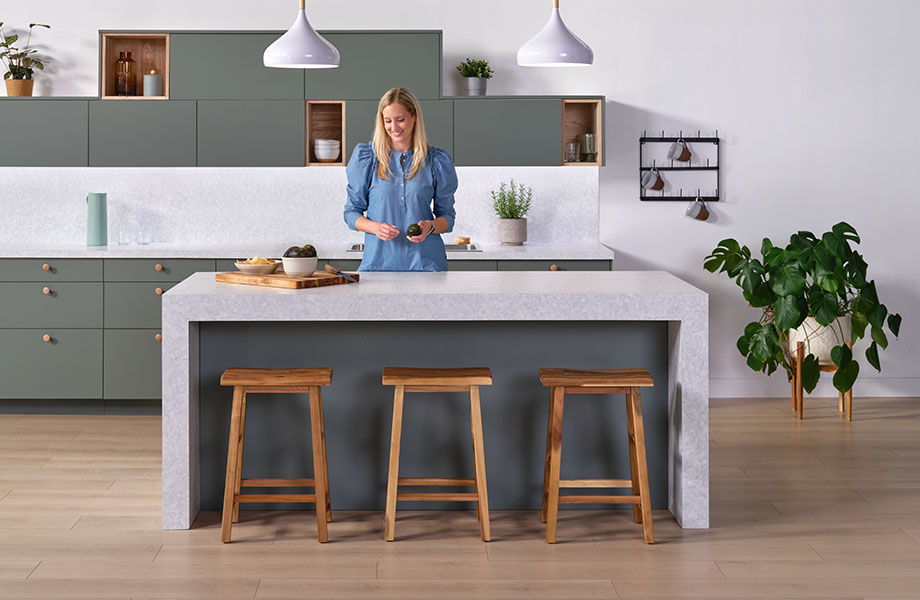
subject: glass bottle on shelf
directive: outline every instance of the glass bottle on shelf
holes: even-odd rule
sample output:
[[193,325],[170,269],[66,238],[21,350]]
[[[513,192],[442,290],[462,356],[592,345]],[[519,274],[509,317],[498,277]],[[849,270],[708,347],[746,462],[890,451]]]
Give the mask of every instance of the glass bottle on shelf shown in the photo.
[[115,96],[136,96],[137,81],[136,72],[136,63],[131,57],[131,52],[121,51],[115,67]]

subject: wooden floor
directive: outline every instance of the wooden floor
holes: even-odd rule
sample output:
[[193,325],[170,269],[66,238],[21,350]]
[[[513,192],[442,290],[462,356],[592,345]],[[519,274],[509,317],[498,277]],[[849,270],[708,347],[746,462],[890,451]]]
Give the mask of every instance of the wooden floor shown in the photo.
[[219,543],[219,515],[205,512],[191,531],[160,530],[160,418],[154,417],[0,415],[0,598],[834,598],[920,598],[920,402],[916,399],[857,399],[852,424],[836,414],[836,399],[807,399],[806,421],[795,420],[788,400],[717,400],[712,402],[712,529],[680,530],[666,512],[655,512],[655,546],[642,544],[640,529],[625,510],[561,512],[557,545],[545,545],[537,511],[493,511],[491,543],[481,543],[475,513],[428,511],[398,513],[396,543],[383,542],[383,513],[335,513],[327,545],[316,543],[313,513],[245,513],[233,530],[234,544]]

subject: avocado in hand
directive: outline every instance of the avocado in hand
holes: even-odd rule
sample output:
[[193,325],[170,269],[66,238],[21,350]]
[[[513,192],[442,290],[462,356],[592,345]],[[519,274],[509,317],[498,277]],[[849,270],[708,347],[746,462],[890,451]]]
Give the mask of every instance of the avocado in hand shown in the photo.
[[409,237],[413,237],[418,236],[422,234],[422,230],[421,226],[416,223],[412,223],[414,224],[409,225],[405,234]]
[[[292,246],[284,252],[283,257],[290,258],[305,258],[310,256],[303,247],[296,246]],[[313,255],[315,257],[315,250]]]

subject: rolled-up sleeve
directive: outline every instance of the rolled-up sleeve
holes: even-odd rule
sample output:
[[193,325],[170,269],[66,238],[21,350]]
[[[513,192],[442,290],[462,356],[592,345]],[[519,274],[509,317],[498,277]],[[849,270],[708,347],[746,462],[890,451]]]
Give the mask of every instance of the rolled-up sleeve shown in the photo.
[[344,209],[344,220],[350,229],[356,230],[356,222],[359,217],[364,215],[368,207],[368,196],[374,163],[373,151],[368,144],[359,144],[355,148],[346,168],[347,182],[347,197]]
[[434,192],[434,208],[433,213],[435,217],[442,217],[448,222],[448,228],[444,233],[452,231],[456,214],[454,207],[455,199],[455,193],[458,188],[458,180],[455,167],[449,154],[439,149],[432,158]]

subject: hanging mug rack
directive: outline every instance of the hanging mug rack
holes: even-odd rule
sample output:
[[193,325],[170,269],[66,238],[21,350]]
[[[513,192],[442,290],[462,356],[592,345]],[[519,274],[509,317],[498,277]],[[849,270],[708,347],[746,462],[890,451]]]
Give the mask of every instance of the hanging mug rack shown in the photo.
[[[645,201],[685,201],[699,198],[706,202],[718,202],[720,198],[719,184],[720,180],[721,148],[717,129],[714,137],[704,137],[698,129],[696,136],[684,136],[682,129],[677,136],[666,136],[663,129],[660,136],[648,136],[645,130],[640,138],[639,160],[640,200]],[[713,194],[708,196],[702,196],[698,187],[696,195],[683,196],[683,187],[678,188],[678,195],[670,194],[666,195],[662,185],[659,193],[648,193],[652,191],[641,184],[645,174],[651,171],[658,173],[665,172],[683,172],[696,171],[713,173],[715,177],[715,186]],[[652,166],[645,166],[644,151],[646,144],[662,144],[664,143],[672,144],[681,143],[686,147],[688,143],[699,144],[714,144],[716,151],[716,158],[714,166],[710,158],[706,158],[705,165],[692,165],[688,159],[684,165],[679,159],[671,158],[667,159],[665,164],[659,165],[657,159],[652,159]],[[678,165],[674,164],[677,159]]]

